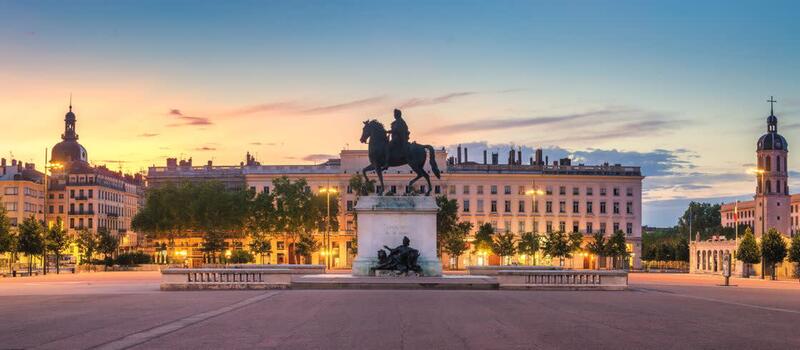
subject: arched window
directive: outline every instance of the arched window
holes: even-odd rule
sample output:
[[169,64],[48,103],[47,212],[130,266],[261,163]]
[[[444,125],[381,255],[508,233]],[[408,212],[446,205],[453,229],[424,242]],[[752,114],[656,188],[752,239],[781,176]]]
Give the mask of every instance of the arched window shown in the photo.
[[776,170],[777,172],[781,172],[781,166],[782,162],[781,161],[781,157],[779,156],[777,156],[776,161]]
[[706,251],[703,251],[702,254],[702,269],[705,270],[706,270],[707,266],[707,255]]
[[770,180],[766,180],[765,189],[765,193],[769,194],[769,193],[773,192],[771,190],[771,182]]
[[770,156],[766,156],[765,161],[765,171],[771,171],[771,158]]

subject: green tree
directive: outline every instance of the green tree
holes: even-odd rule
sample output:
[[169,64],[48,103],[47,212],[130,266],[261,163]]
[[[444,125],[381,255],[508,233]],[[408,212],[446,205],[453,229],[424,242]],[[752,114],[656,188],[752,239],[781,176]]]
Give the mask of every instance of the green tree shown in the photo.
[[689,237],[689,227],[691,221],[692,235],[692,239],[699,232],[701,239],[706,239],[716,232],[720,232],[722,228],[721,223],[720,204],[715,204],[691,202],[683,215],[679,218],[678,225],[678,229],[684,237]]
[[443,236],[442,250],[450,256],[455,258],[455,269],[459,269],[458,263],[459,257],[469,248],[466,239],[473,226],[471,222],[459,222],[453,229],[445,233]]
[[300,179],[293,181],[284,176],[273,180],[276,214],[276,230],[282,234],[290,245],[295,247],[294,251],[289,256],[289,263],[296,263],[299,254],[296,243],[303,236],[310,235],[316,227],[319,221],[319,212],[312,209],[312,194],[308,185],[305,179]]
[[517,244],[517,249],[519,253],[531,257],[532,261],[532,265],[536,265],[536,253],[540,250],[541,246],[541,242],[540,237],[537,233],[531,232],[524,232],[521,236]]
[[32,216],[31,216],[23,220],[19,227],[18,246],[18,251],[26,255],[29,262],[29,275],[32,275],[33,259],[35,256],[43,254],[44,250],[44,239],[43,235],[44,227]]
[[753,264],[759,263],[761,258],[761,252],[756,240],[750,227],[747,227],[743,236],[739,244],[738,250],[736,252],[736,258],[745,264],[745,277],[748,277]]
[[437,255],[441,255],[441,251],[443,247],[445,236],[453,231],[458,223],[458,205],[456,199],[448,199],[445,195],[435,197],[438,208],[437,215]]
[[250,263],[254,261],[254,255],[247,251],[238,249],[233,251],[228,259],[230,263],[237,264],[245,264]]
[[209,231],[204,234],[201,249],[200,249],[206,256],[208,263],[216,263],[224,260],[224,259],[222,254],[227,247],[224,234],[218,231]]
[[70,245],[70,240],[61,218],[62,217],[57,217],[57,219],[53,225],[48,229],[45,239],[45,244],[47,251],[55,253],[56,259],[56,270],[57,274],[60,274],[61,253]]
[[769,269],[773,280],[776,279],[775,272],[775,268],[776,264],[781,262],[787,257],[787,250],[786,243],[783,238],[782,234],[772,227],[762,238],[761,243],[761,250],[764,263]]
[[104,255],[104,265],[107,267],[113,265],[113,255],[117,250],[119,246],[119,242],[118,238],[114,235],[106,228],[99,228],[97,232],[98,241],[97,248],[97,252]]
[[623,262],[630,254],[628,251],[624,231],[618,230],[609,238],[608,242],[608,246],[607,255],[612,258],[614,268],[622,268]]
[[264,256],[272,253],[271,246],[271,239],[268,235],[264,234],[258,234],[253,236],[249,246],[250,250],[255,254],[259,255],[263,264],[264,260]]
[[81,264],[91,264],[95,253],[98,247],[98,240],[96,235],[91,231],[85,228],[79,231],[77,237],[76,243],[78,247],[79,251],[81,255]]
[[473,253],[485,253],[491,251],[492,245],[494,241],[493,237],[495,233],[494,227],[490,223],[485,223],[479,227],[474,237],[473,244]]
[[492,245],[492,249],[493,253],[501,257],[504,265],[510,264],[509,258],[516,253],[516,240],[514,234],[510,232],[504,232],[496,235]]
[[593,240],[591,242],[587,243],[586,248],[588,252],[596,256],[597,260],[596,268],[599,269],[600,265],[600,260],[605,258],[607,254],[608,249],[608,245],[604,234],[600,232],[596,232],[593,236]]
[[675,261],[682,261],[689,262],[689,247],[688,238],[684,237],[681,237],[676,244],[674,251],[675,251]]
[[301,234],[298,240],[295,244],[295,252],[301,259],[301,263],[310,263],[310,255],[315,252],[319,250],[321,246],[314,238],[310,233]]
[[349,251],[350,249],[350,254],[355,255],[359,254],[358,253],[358,241],[357,237],[353,237],[349,242],[350,244]]
[[354,174],[349,180],[349,185],[351,189],[356,195],[356,197],[368,195],[370,193],[375,192],[375,180],[366,181],[363,176],[358,174]]
[[576,232],[569,234],[559,231],[553,231],[546,234],[543,247],[544,252],[551,257],[559,258],[561,264],[563,267],[565,258],[571,258],[574,252],[580,249],[582,241],[582,235]]
[[791,244],[789,249],[788,256],[789,261],[796,264],[795,269],[795,273],[796,277],[800,278],[800,265],[796,265],[800,262],[800,234],[795,234],[791,240]]
[[0,254],[8,253],[12,256],[9,260],[9,272],[11,269],[12,262],[13,260],[13,255],[16,248],[16,237],[13,232],[11,224],[4,207],[0,204]]

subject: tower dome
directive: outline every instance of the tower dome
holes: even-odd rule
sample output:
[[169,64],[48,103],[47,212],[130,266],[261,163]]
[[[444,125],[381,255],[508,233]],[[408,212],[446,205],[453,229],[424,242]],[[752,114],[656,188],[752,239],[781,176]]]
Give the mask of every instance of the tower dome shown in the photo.
[[76,117],[72,110],[72,106],[70,104],[68,113],[65,116],[65,130],[63,135],[62,133],[62,141],[54,146],[51,153],[51,162],[66,164],[73,162],[88,162],[87,150],[80,144],[78,142],[78,136],[76,132]]
[[777,133],[777,128],[778,120],[771,107],[771,112],[767,119],[767,133],[763,135],[758,139],[757,146],[757,151],[766,150],[788,150],[788,144],[783,136]]

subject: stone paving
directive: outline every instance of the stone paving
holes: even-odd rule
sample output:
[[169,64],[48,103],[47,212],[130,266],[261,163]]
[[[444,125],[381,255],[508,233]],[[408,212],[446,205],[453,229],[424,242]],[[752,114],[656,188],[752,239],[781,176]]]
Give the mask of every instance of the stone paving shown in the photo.
[[700,348],[787,349],[800,347],[800,283],[733,279],[734,287],[719,287],[719,277],[658,274],[630,274],[631,291],[602,292],[395,290],[319,290],[158,292],[158,273],[116,272],[9,279],[0,279],[0,348],[200,349],[211,348],[338,349],[586,349],[693,349]]

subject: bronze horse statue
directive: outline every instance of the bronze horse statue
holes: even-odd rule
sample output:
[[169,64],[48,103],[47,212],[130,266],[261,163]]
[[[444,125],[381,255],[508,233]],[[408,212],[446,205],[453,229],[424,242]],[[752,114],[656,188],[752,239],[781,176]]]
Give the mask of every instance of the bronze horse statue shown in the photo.
[[425,179],[428,186],[425,195],[430,195],[432,185],[428,174],[423,167],[428,156],[431,169],[436,178],[440,179],[440,172],[435,159],[435,149],[430,145],[424,145],[414,142],[406,145],[405,151],[400,154],[391,154],[387,163],[386,153],[389,147],[389,140],[383,124],[376,120],[369,120],[364,122],[362,133],[360,140],[363,144],[368,142],[368,157],[371,164],[362,170],[363,175],[366,181],[370,181],[367,175],[367,171],[376,171],[381,186],[377,189],[378,195],[383,195],[384,189],[383,172],[391,167],[407,165],[418,175],[407,184],[411,189],[415,182],[421,178]]

